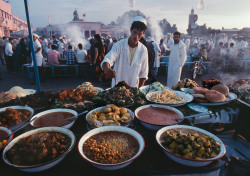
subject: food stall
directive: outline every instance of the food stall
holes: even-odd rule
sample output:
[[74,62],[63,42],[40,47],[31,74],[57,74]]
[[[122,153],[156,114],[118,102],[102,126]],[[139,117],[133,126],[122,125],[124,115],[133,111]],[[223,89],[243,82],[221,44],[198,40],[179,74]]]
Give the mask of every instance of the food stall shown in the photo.
[[[128,87],[124,82],[117,87],[104,90],[100,88],[95,88],[91,83],[84,83],[75,89],[63,90],[58,93],[40,92],[14,99],[15,95],[10,96],[9,100],[1,103],[0,107],[23,106],[30,106],[34,111],[34,116],[31,111],[23,121],[31,124],[15,133],[14,137],[1,153],[3,157],[0,161],[1,169],[1,175],[95,175],[188,175],[194,174],[207,175],[218,175],[224,173],[225,175],[229,172],[233,173],[237,171],[243,175],[250,172],[248,170],[250,155],[250,132],[249,127],[250,121],[248,115],[250,111],[249,104],[237,101],[236,97],[230,97],[222,103],[216,103],[208,102],[201,106],[189,106],[194,102],[192,94],[185,93],[197,85],[189,82],[187,87],[178,85],[182,91],[167,89],[163,85],[156,84],[138,89]],[[15,145],[19,140],[24,139],[29,142],[25,137],[29,133],[36,134],[32,131],[43,131],[43,128],[68,135],[69,139],[64,137],[59,136],[58,139],[62,139],[60,145],[68,145],[68,148],[61,148],[46,157],[53,156],[44,164],[38,162],[40,158],[36,159],[36,163],[32,165],[32,153],[28,163],[23,158],[17,157],[17,153],[26,152],[21,150],[27,150],[25,142],[22,142],[22,147],[14,150]],[[206,158],[197,152],[190,149],[195,155],[189,158],[187,153],[178,153],[178,151],[182,151],[184,147],[189,145],[193,147],[193,143],[181,143],[177,146],[172,148],[162,143],[163,135],[167,130],[175,130],[180,127],[180,131],[170,131],[171,135],[176,135],[177,133],[181,140],[187,136],[198,143],[199,140],[207,140],[202,144],[208,153]],[[135,138],[138,143],[137,147],[133,141],[122,153],[122,157],[117,159],[115,154],[100,164],[101,158],[106,155],[97,150],[107,150],[111,147],[107,144],[110,137],[121,133],[129,134]],[[164,108],[164,114],[167,111],[176,112],[181,120],[176,122],[168,121],[169,124],[161,124],[160,120],[148,121],[143,119],[140,113],[144,107],[151,111],[158,111]],[[88,114],[83,114],[74,118],[74,123],[70,126],[66,127],[58,121],[57,127],[46,127],[40,125],[46,122],[36,123],[36,120],[42,119],[46,114],[53,113],[58,116],[53,118],[64,119],[88,110]],[[105,143],[99,146],[96,134],[100,134],[100,129],[104,134],[98,138],[104,139]],[[213,113],[202,116],[198,115],[203,106],[206,107],[206,111]],[[133,151],[136,147],[135,153],[126,161],[122,160],[124,156]],[[57,112],[50,109],[69,109],[59,116]],[[178,99],[165,101],[170,96],[179,96]],[[90,147],[98,146],[95,153]],[[190,128],[187,134],[183,128]],[[113,141],[113,146],[117,146],[117,141]],[[160,130],[164,130],[162,134],[159,134]],[[62,150],[62,154],[55,154]],[[185,117],[195,115],[194,117],[187,118]],[[112,121],[111,116],[117,120]],[[209,146],[214,153],[210,152]],[[143,117],[147,115],[144,111]],[[193,129],[195,132],[189,134]],[[37,152],[30,150],[30,153]],[[180,140],[175,138],[170,140]],[[114,161],[114,157],[119,162]],[[46,121],[49,125],[49,119]],[[96,157],[100,159],[95,161]],[[66,112],[71,114],[65,115]],[[153,117],[154,113],[149,116]],[[0,109],[0,113],[4,111]],[[177,148],[179,150],[171,150]]]

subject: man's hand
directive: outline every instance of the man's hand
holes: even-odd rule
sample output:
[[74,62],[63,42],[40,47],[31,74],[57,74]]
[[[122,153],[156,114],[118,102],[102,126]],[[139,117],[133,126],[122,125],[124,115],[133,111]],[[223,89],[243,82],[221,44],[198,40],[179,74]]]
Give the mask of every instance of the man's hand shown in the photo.
[[103,62],[103,69],[104,73],[107,77],[107,78],[111,79],[115,77],[116,77],[116,72],[111,69],[109,63],[105,62],[104,64]]

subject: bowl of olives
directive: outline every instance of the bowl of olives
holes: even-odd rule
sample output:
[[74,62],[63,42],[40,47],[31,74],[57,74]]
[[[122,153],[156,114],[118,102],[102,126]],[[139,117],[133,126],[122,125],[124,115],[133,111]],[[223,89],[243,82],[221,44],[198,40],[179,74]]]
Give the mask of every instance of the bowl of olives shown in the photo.
[[174,125],[170,126],[164,127],[157,132],[156,137],[157,142],[167,156],[171,159],[180,164],[193,167],[199,167],[207,165],[218,159],[222,158],[226,152],[225,146],[221,140],[217,137],[211,133],[199,128],[190,126],[182,125]]

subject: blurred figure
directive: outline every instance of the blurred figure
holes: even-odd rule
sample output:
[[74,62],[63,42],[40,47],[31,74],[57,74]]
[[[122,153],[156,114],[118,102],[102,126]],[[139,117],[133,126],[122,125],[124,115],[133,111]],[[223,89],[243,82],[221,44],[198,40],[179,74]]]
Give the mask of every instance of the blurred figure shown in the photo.
[[79,42],[78,47],[79,48],[76,54],[76,58],[78,63],[84,63],[87,61],[85,59],[87,55],[87,51],[83,49],[83,47],[81,43],[80,44]]
[[186,49],[187,53],[189,53],[190,41],[190,36],[188,36],[185,41]]
[[72,46],[70,45],[69,44],[68,48],[69,49],[64,52],[65,53],[66,61],[66,65],[74,65],[76,62],[76,57],[75,53],[72,49]]
[[171,47],[174,43],[173,37],[172,39],[170,32],[169,34],[168,32],[167,37],[164,41],[164,42],[166,45],[168,50],[171,50]]
[[179,32],[175,32],[174,35],[174,45],[172,45],[169,61],[168,69],[167,84],[168,87],[171,88],[177,84],[180,79],[182,68],[187,58],[186,52],[186,48],[185,44],[181,41],[181,35]]
[[240,62],[237,61],[237,49],[234,45],[234,43],[230,43],[230,46],[227,51],[227,61],[228,71],[234,71],[239,70],[240,66]]
[[198,60],[198,56],[199,52],[198,43],[195,43],[193,48],[190,53],[190,55],[192,59],[192,61],[197,61]]
[[160,56],[161,50],[159,46],[154,40],[155,39],[151,38],[151,42],[154,48],[155,55],[154,66],[154,72],[156,77],[158,73],[158,69],[160,66]]
[[167,47],[163,41],[163,39],[161,39],[160,42],[159,46],[161,50],[161,56],[166,56],[166,53]]
[[200,49],[198,55],[198,57],[203,59],[205,62],[207,59],[207,51],[205,47],[205,44],[201,44]]
[[5,57],[6,55],[5,59],[6,63],[7,71],[11,73],[14,71],[14,61],[13,52],[12,45],[14,41],[14,39],[13,38],[9,38],[9,39],[5,46]]
[[114,37],[112,41],[113,42],[110,42],[108,46],[107,53],[111,50],[114,44],[118,41],[116,37]]
[[14,53],[15,59],[14,67],[16,71],[21,70],[22,65],[26,63],[26,59],[28,55],[28,53],[26,45],[26,39],[24,38],[23,37],[17,45],[16,49]]
[[54,45],[51,46],[52,50],[48,52],[48,58],[47,56],[48,61],[47,65],[51,66],[55,66],[60,64],[60,59],[61,61],[60,53],[55,49],[57,49],[56,45],[52,44]]
[[94,36],[95,44],[95,56],[93,64],[96,66],[96,77],[98,78],[99,82],[102,82],[102,78],[104,77],[104,73],[100,66],[100,65],[103,60],[105,55],[105,51],[104,46],[102,42],[102,40],[99,34],[97,34]]

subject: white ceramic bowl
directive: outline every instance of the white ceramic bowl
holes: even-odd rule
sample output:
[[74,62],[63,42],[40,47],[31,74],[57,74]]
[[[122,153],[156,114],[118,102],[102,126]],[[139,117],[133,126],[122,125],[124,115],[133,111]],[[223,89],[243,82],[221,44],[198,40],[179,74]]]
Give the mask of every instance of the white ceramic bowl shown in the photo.
[[[93,166],[103,170],[117,170],[125,167],[129,165],[133,161],[140,156],[143,151],[145,146],[145,142],[142,136],[136,131],[132,129],[126,127],[116,126],[106,126],[104,127],[96,128],[88,132],[84,135],[81,138],[78,144],[78,150],[81,156],[87,161],[93,165]],[[126,133],[131,135],[138,141],[139,145],[139,151],[133,157],[126,161],[120,163],[112,164],[104,164],[93,161],[86,157],[86,156],[83,151],[83,145],[87,139],[91,137],[92,136],[105,131],[117,131]]]
[[[90,128],[93,129],[98,127],[93,126],[89,121],[89,116],[95,111],[100,111],[105,108],[108,108],[105,106],[104,106],[94,109],[87,114],[86,116],[86,120],[88,123]],[[131,110],[126,108],[128,112],[133,119],[132,121],[131,119],[131,122],[130,122],[125,125],[122,125],[126,127],[127,127],[131,125],[132,122],[133,122],[135,114],[134,116],[134,114]]]
[[[5,163],[22,171],[29,172],[38,172],[49,169],[50,168],[54,166],[64,159],[64,158],[72,149],[75,143],[75,137],[73,133],[69,130],[64,128],[58,127],[43,127],[45,128],[40,128],[33,130],[27,132],[17,137],[8,144],[4,149],[2,157]],[[31,166],[21,166],[13,164],[9,162],[6,156],[6,152],[11,149],[11,147],[21,139],[21,138],[29,136],[40,132],[59,132],[67,135],[71,139],[71,143],[70,146],[67,151],[58,157],[52,160],[45,163]]]
[[[157,142],[163,150],[166,155],[171,159],[180,164],[193,167],[199,167],[207,165],[218,159],[222,158],[226,152],[226,149],[224,143],[216,136],[211,133],[208,132],[208,131],[195,127],[183,125],[173,125],[175,126],[171,126],[165,127],[159,130],[156,135],[156,140]],[[204,134],[212,137],[213,139],[221,144],[220,148],[220,152],[216,157],[212,158],[199,160],[191,159],[187,159],[183,157],[177,155],[171,152],[164,147],[161,143],[161,137],[164,132],[171,129],[188,129],[192,130],[197,131]]]
[[[59,108],[55,109],[47,110],[37,114],[30,119],[31,123],[30,123],[32,126],[37,128],[38,127],[34,126],[34,122],[37,120],[32,121],[34,118],[39,118],[39,117],[44,115],[47,114],[55,112],[68,112],[73,114],[72,116],[78,115],[79,114],[75,111],[70,109]],[[60,127],[66,128],[68,129],[72,127],[75,122],[75,120],[71,122],[66,125]]]
[[191,95],[184,92],[171,90],[172,91],[178,96],[183,97],[185,101],[186,102],[181,103],[171,104],[163,103],[159,103],[151,101],[150,98],[152,95],[152,93],[159,93],[163,91],[160,91],[150,92],[146,95],[146,99],[150,102],[160,104],[162,104],[175,107],[184,105],[192,101],[194,97]]
[[34,115],[34,111],[31,107],[25,106],[9,106],[7,107],[2,108],[1,107],[0,112],[4,111],[8,108],[17,109],[22,109],[27,110],[31,113],[29,118],[26,120],[14,126],[10,127],[7,127],[11,130],[14,131],[25,124],[25,123],[29,121],[32,116]]
[[1,147],[3,148],[0,148],[0,151],[5,148],[5,145],[6,147],[11,140],[12,140],[14,135],[10,129],[0,126],[0,131],[4,131],[5,132],[9,135],[10,135],[8,139],[7,138],[7,143],[6,144]]
[[[140,107],[135,110],[135,115],[138,120],[139,118],[140,123],[145,127],[148,129],[157,131],[158,130],[167,125],[158,125],[149,123],[144,121],[138,117],[138,112],[143,109],[150,107],[157,107],[166,109],[171,110],[178,114],[180,117],[184,117],[183,113],[177,109],[176,108],[164,105],[156,104],[148,104],[150,105],[145,105]],[[180,120],[177,122],[176,120],[176,125],[177,124],[183,121],[184,120]],[[171,124],[174,125],[175,125],[175,124]]]

